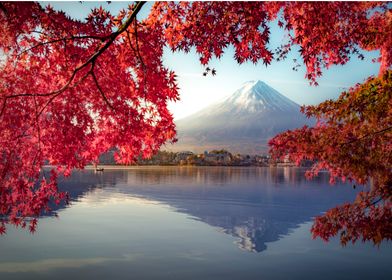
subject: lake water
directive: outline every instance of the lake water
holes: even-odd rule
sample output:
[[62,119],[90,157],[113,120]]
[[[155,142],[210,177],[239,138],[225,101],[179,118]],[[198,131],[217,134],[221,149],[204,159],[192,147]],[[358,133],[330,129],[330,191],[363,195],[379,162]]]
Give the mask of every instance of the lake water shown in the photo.
[[304,169],[288,168],[178,167],[138,167],[122,170],[106,170],[102,174],[91,171],[76,172],[69,178],[60,182],[61,189],[69,191],[72,204],[55,209],[59,217],[49,216],[43,217],[39,220],[37,232],[32,235],[25,230],[8,227],[6,235],[0,237],[0,279],[328,279],[392,279],[392,245],[386,242],[378,248],[370,244],[359,243],[342,248],[336,238],[329,243],[311,239],[310,229],[313,218],[334,205],[353,200],[357,191],[348,184],[328,185],[328,174],[322,174],[312,182],[304,179]]

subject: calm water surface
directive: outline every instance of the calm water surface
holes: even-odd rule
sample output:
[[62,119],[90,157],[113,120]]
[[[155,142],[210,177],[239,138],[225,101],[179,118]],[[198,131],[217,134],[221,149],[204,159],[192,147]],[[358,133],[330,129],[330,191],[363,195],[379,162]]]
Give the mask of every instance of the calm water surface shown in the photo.
[[49,216],[40,218],[37,232],[33,235],[24,230],[9,227],[6,236],[0,236],[0,279],[328,279],[392,279],[392,243],[384,243],[378,248],[368,244],[358,244],[341,248],[337,240],[327,243],[311,239],[310,230],[312,218],[337,204],[353,200],[357,191],[347,184],[329,185],[326,173],[312,181],[305,181],[303,169],[287,168],[165,167],[141,167],[124,170],[107,170],[100,174],[92,171],[76,172],[70,178],[61,181],[60,186],[71,194],[72,204],[55,209],[59,217]]

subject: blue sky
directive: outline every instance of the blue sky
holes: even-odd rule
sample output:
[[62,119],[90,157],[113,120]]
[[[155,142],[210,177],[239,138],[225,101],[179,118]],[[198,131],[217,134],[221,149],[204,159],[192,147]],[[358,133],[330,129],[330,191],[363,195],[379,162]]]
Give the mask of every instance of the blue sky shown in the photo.
[[[348,64],[341,66],[335,66],[323,71],[323,76],[318,80],[319,86],[310,86],[308,81],[304,79],[305,67],[301,67],[296,71],[291,70],[294,65],[293,59],[299,59],[299,54],[297,50],[293,50],[284,61],[278,62],[274,61],[267,67],[261,63],[255,65],[251,63],[238,64],[233,57],[234,52],[232,48],[228,48],[221,59],[214,59],[208,64],[217,70],[217,76],[203,76],[204,68],[200,65],[198,57],[194,51],[188,54],[180,53],[172,53],[168,48],[164,54],[164,64],[177,73],[180,90],[180,101],[168,105],[175,118],[179,119],[199,110],[210,104],[218,101],[231,94],[245,82],[251,80],[262,80],[298,104],[317,104],[327,99],[336,98],[344,90],[358,83],[362,83],[367,77],[378,74],[379,64],[370,61],[377,56],[377,52],[363,52],[366,59],[362,61],[353,57]],[[105,2],[50,2],[55,9],[61,9],[73,17],[82,19],[86,17],[92,7],[101,5],[115,14],[122,8],[128,7],[129,2],[113,2],[109,5]],[[272,50],[283,42],[284,34],[276,24],[271,26],[271,38],[270,45]],[[152,3],[148,3],[141,11],[141,17],[146,16]],[[48,2],[40,2],[45,6]]]

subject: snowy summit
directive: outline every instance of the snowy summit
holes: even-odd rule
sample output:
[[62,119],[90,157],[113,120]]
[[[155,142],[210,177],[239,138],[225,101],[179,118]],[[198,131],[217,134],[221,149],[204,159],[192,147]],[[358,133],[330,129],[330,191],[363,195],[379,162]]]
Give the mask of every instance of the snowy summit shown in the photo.
[[282,111],[293,108],[297,109],[298,105],[265,83],[259,80],[260,81],[249,81],[243,84],[243,86],[236,91],[224,101],[225,104],[233,106],[233,105],[238,107],[236,108],[252,112],[263,110],[273,110]]

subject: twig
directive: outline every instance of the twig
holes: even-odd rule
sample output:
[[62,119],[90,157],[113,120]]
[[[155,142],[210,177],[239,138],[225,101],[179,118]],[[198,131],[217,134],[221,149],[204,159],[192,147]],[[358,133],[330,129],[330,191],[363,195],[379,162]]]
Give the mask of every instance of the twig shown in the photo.
[[4,6],[3,3],[0,3],[0,9],[8,19],[9,16],[7,10]]
[[105,102],[113,111],[114,109],[115,108],[111,105],[103,91],[98,82],[98,80],[92,68],[90,72],[93,79],[95,83],[97,88]]
[[[67,89],[63,87],[63,90],[61,91],[59,91],[50,98],[42,108],[39,112],[38,116],[39,115],[40,116],[49,104],[59,95]],[[77,86],[88,77],[91,73],[92,67],[80,80],[70,87],[73,88]]]
[[375,205],[384,199],[381,197],[379,197],[379,198],[371,203],[371,206]]
[[[138,36],[137,25],[137,20],[135,16],[134,26],[135,34],[135,41],[137,53],[140,60],[142,64],[143,72],[143,92],[145,100],[147,99],[146,88],[146,78],[145,80],[146,74],[146,65],[145,65],[142,57],[140,53],[139,46]],[[147,107],[146,103],[145,106]]]
[[142,65],[144,74],[145,74],[145,72],[146,66],[140,53],[139,46],[138,36],[137,25],[137,21],[135,16],[134,26],[135,34],[135,40],[137,55],[139,58]]
[[35,95],[33,98],[34,99],[35,111],[35,123],[37,128],[38,144],[38,148],[33,160],[32,164],[32,168],[34,168],[36,161],[37,158],[41,152],[41,133],[39,121],[38,108],[37,100]]
[[360,137],[347,142],[345,142],[339,145],[341,146],[350,144],[368,137],[383,133],[387,131],[392,129],[392,126],[390,126],[388,127],[383,129],[375,132],[364,135]]
[[0,112],[0,118],[2,116],[4,111],[5,111],[6,103],[7,99],[5,98],[4,98],[1,111]]
[[103,42],[109,38],[110,36],[111,35],[103,36],[84,35],[82,36],[73,36],[60,38],[44,42],[41,42],[17,54],[17,57],[21,56],[23,54],[41,46],[43,46],[56,43],[63,41],[70,41],[80,39],[92,39],[99,40]]

